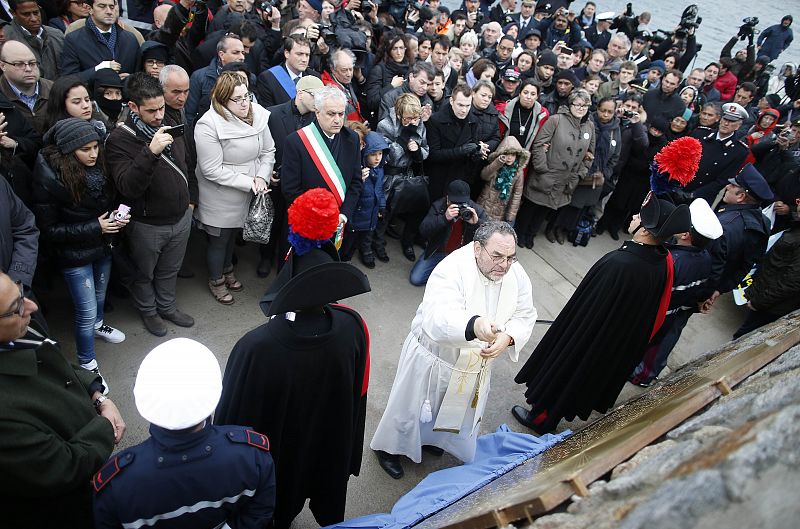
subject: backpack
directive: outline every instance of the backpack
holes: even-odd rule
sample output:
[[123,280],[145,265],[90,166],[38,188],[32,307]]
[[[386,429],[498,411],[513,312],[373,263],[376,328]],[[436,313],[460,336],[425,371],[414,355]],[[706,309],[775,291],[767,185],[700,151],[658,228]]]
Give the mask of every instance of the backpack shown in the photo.
[[568,240],[573,243],[573,246],[586,246],[591,238],[595,223],[592,215],[588,209],[584,209],[579,219],[575,229],[571,230],[568,235]]

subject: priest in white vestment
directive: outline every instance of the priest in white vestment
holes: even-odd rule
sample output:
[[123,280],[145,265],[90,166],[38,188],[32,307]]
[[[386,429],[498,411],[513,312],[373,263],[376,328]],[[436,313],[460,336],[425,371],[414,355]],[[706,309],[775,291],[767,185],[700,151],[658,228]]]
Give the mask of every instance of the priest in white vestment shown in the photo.
[[492,364],[504,353],[514,362],[518,362],[518,354],[528,341],[538,315],[533,305],[531,282],[523,267],[516,261],[516,238],[512,227],[507,222],[489,221],[477,229],[474,241],[453,252],[438,264],[429,279],[423,299],[412,322],[410,332],[405,341],[386,408],[369,447],[376,451],[382,467],[391,476],[398,479],[404,475],[399,456],[404,455],[416,463],[421,462],[421,447],[437,447],[469,463],[474,457],[481,420],[490,386]]

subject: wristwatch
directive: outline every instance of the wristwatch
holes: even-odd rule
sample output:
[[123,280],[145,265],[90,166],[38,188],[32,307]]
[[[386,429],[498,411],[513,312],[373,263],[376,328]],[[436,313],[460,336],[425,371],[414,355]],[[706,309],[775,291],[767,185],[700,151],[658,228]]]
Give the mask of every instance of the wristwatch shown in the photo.
[[98,412],[101,406],[108,398],[107,396],[101,394],[93,403],[94,407]]

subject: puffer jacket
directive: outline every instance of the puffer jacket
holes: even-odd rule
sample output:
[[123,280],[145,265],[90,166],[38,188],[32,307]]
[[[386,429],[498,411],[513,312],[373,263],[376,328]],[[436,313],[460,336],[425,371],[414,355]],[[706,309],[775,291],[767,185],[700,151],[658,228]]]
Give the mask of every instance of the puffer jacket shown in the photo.
[[[481,172],[481,178],[487,182],[477,201],[485,210],[487,215],[494,220],[503,220],[513,223],[521,203],[521,199],[524,186],[524,173],[530,157],[529,151],[523,149],[516,138],[508,135],[500,144],[496,151],[491,154],[488,159],[488,164]],[[495,186],[499,171],[504,164],[500,159],[500,155],[516,155],[517,172],[513,178],[509,196],[504,200],[500,198],[501,191]]]
[[378,166],[370,169],[369,176],[363,180],[363,185],[352,221],[348,227],[356,231],[371,231],[376,230],[379,210],[386,208],[386,198],[383,185],[384,175],[384,165],[385,155],[388,149],[388,145],[380,133],[370,132],[365,138],[365,145],[362,151],[362,167],[368,167],[366,160],[367,155],[380,151],[384,153],[384,158]]
[[778,240],[766,255],[762,264],[755,276],[752,285],[745,291],[745,295],[756,310],[763,311],[773,314],[784,315],[800,308],[800,222],[793,222],[791,227]]
[[[584,159],[588,151],[594,153],[595,139],[594,125],[590,119],[581,120],[573,116],[567,108],[562,108],[556,116],[551,116],[542,127],[533,144],[531,166],[523,195],[532,202],[555,210],[570,203],[573,194],[580,180],[586,175],[591,164]],[[545,151],[545,144],[549,144],[549,148]]]
[[[427,158],[429,153],[429,147],[427,142],[425,125],[421,120],[413,131],[409,129],[405,132],[395,112],[390,112],[388,116],[378,122],[377,132],[383,135],[388,145],[384,160],[386,169],[395,174],[407,169],[415,162],[421,161]],[[408,141],[412,139],[419,144],[420,149],[412,153],[407,148]]]
[[82,266],[93,262],[111,253],[111,235],[103,235],[98,219],[102,214],[112,211],[117,205],[112,180],[107,177],[103,193],[97,198],[91,196],[88,192],[84,192],[80,202],[76,204],[53,165],[53,151],[46,148],[36,158],[33,175],[34,181],[34,203],[33,208],[42,237],[55,260],[58,267],[67,268]]

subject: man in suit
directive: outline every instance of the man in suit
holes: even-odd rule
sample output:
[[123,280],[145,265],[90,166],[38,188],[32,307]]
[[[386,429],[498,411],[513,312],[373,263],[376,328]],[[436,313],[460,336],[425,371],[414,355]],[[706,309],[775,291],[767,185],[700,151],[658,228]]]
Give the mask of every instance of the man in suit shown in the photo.
[[39,64],[39,71],[45,79],[54,80],[58,77],[60,59],[64,44],[64,34],[59,30],[42,24],[42,10],[34,0],[8,0],[13,16],[13,21],[5,29],[5,36],[7,40],[14,40],[26,44],[33,52]]
[[86,81],[93,80],[95,71],[104,68],[112,68],[124,78],[136,71],[140,60],[139,43],[132,34],[122,29],[118,23],[119,17],[116,0],[87,0],[91,5],[90,15],[82,29],[69,33],[65,38],[61,61],[61,75],[77,74]]
[[321,89],[315,93],[315,120],[307,126],[289,135],[284,144],[282,157],[281,176],[282,193],[288,206],[300,195],[311,188],[320,187],[330,190],[334,195],[340,207],[340,222],[346,223],[353,215],[362,189],[360,145],[359,136],[353,131],[344,127],[346,102],[344,94],[338,88],[329,86]]
[[263,72],[258,76],[256,90],[258,102],[265,107],[277,105],[293,99],[296,94],[296,84],[299,79],[307,75],[320,76],[317,72],[308,68],[311,52],[311,42],[303,36],[291,35],[284,40],[284,63],[275,66]]

